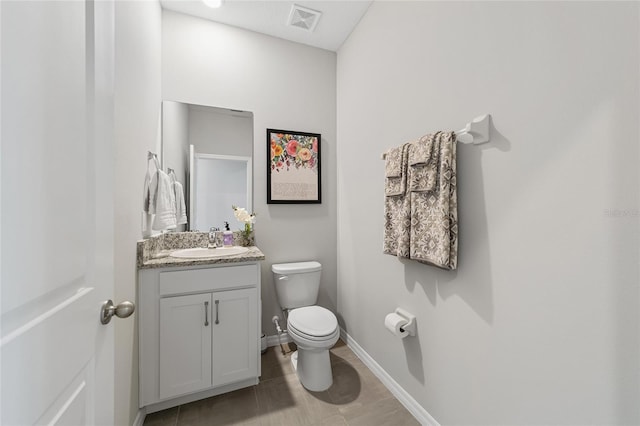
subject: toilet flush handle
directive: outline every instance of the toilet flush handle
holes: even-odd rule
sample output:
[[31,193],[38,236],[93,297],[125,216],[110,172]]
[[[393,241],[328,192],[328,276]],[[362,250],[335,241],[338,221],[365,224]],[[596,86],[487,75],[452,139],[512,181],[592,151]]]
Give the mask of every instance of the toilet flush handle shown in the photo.
[[282,276],[281,276],[277,279],[281,281],[284,280],[288,280],[289,278],[288,276],[284,275]]

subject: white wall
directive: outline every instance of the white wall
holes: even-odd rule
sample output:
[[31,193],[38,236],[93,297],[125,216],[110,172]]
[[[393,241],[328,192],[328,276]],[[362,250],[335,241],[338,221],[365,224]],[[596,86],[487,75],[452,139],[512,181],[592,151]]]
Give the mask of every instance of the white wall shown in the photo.
[[[323,266],[319,304],[335,311],[336,304],[336,142],[335,53],[163,10],[162,29],[162,95],[164,99],[254,112],[254,210],[258,214],[255,226],[257,246],[267,255],[262,265],[262,306],[263,330],[269,334],[276,334],[270,319],[274,315],[282,315],[276,301],[270,269],[271,264],[291,261],[318,260]],[[322,134],[322,205],[266,205],[266,127],[310,132]]]
[[[114,301],[136,300],[136,241],[141,238],[141,224],[142,190],[146,168],[147,151],[160,152],[159,136],[161,96],[160,76],[161,68],[161,8],[157,1],[115,1],[115,48],[116,52],[115,63],[115,131],[116,147],[115,170],[115,288]],[[135,313],[132,319],[114,321],[116,350],[115,355],[115,417],[117,425],[132,425],[138,409],[137,319]]]
[[[638,264],[639,252],[639,34],[638,3],[548,2],[375,2],[338,54],[337,77],[338,154],[338,310],[347,332],[441,424],[640,424],[639,277]],[[382,254],[384,165],[379,155],[391,147],[438,129],[458,129],[481,113],[492,113],[495,127],[493,142],[484,146],[459,146],[458,174],[460,234],[459,269],[453,273]],[[399,341],[383,328],[384,315],[400,305],[418,316],[418,336]]]

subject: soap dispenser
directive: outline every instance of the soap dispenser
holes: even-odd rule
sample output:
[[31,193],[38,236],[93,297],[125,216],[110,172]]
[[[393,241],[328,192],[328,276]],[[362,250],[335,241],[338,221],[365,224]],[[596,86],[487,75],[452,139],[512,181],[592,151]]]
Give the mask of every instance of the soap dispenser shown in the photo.
[[224,223],[225,229],[223,233],[223,246],[225,247],[229,247],[233,246],[233,232],[230,230],[229,223],[225,221]]

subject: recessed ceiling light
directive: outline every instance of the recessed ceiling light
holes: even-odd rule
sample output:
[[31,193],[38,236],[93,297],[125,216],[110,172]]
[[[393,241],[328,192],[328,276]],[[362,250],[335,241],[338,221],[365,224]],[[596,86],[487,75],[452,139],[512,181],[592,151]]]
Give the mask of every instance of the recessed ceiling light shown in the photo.
[[219,8],[222,6],[223,0],[202,0],[204,4],[211,8]]

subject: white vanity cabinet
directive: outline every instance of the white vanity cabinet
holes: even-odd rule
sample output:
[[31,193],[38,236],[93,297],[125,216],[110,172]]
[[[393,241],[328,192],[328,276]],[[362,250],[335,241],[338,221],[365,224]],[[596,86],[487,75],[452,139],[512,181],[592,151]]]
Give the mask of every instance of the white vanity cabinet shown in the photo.
[[210,323],[207,319],[210,315],[209,308],[211,301],[211,293],[160,298],[160,321],[159,340],[160,346],[159,363],[159,397],[163,399],[209,388],[212,384],[212,333]]
[[144,269],[139,270],[139,281],[140,399],[140,406],[151,412],[214,395],[257,384],[260,373],[260,323],[260,268],[257,262],[218,264],[194,267],[179,267]]

